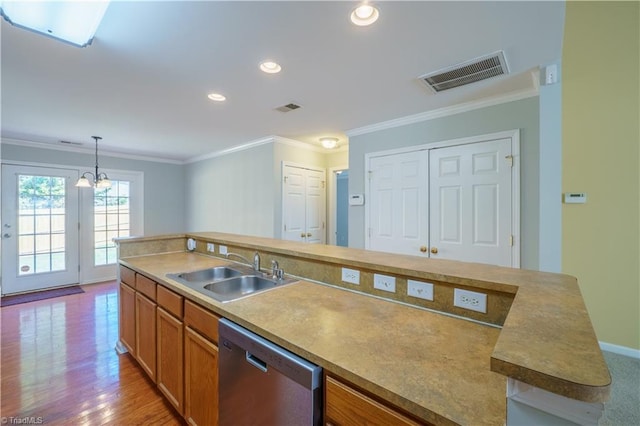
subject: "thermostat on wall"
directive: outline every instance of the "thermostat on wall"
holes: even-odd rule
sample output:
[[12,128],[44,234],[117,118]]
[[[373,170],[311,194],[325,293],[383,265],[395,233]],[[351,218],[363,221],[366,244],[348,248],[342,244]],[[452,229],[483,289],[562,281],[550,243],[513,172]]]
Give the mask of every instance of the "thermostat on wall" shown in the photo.
[[564,193],[564,203],[567,204],[578,203],[582,204],[586,203],[587,195],[586,193]]
[[349,197],[349,205],[364,205],[364,194],[350,194]]

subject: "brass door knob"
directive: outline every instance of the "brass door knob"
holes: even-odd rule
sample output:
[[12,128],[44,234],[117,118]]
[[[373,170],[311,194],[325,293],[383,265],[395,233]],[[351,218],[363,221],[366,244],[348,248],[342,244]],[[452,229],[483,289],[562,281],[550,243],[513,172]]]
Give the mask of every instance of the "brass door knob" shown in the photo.
[[438,252],[438,251],[437,247],[431,247],[430,252],[433,254],[437,254]]
[[421,246],[420,248],[420,252],[424,253],[427,252],[427,247],[425,246]]
[[305,236],[305,233],[301,233],[301,238],[305,238],[306,234]]
[[307,233],[306,235],[307,237],[311,237],[313,235],[311,233]]

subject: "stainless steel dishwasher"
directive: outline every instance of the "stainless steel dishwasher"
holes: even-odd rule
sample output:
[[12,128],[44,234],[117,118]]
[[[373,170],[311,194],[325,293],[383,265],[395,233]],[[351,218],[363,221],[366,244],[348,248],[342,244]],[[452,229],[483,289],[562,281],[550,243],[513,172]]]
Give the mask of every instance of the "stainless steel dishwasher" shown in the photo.
[[219,422],[220,426],[247,426],[251,425],[278,426],[320,425],[322,420],[322,368],[317,366],[246,329],[224,318],[219,321]]

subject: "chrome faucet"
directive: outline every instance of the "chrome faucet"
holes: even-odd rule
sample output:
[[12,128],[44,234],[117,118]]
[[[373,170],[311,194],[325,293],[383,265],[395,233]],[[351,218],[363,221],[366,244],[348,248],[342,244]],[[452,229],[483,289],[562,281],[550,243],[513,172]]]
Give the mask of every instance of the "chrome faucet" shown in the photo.
[[279,268],[279,264],[276,260],[272,260],[271,264],[272,268],[272,278],[275,279],[279,279],[277,280],[283,279],[284,273],[283,269]]
[[253,269],[258,272],[260,272],[260,257],[258,252],[256,251],[253,258],[253,263],[243,256],[239,254],[230,252],[225,255],[226,259],[232,256],[238,257],[249,265],[252,265]]

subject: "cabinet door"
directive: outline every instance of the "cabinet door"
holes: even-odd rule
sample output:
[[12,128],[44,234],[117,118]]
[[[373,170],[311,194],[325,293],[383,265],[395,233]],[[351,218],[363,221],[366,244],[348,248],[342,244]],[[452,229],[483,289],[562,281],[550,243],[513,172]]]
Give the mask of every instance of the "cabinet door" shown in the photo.
[[157,307],[157,383],[158,387],[180,414],[183,414],[183,330],[183,322],[177,319],[160,307]]
[[334,426],[359,424],[360,425],[418,425],[420,424],[389,407],[332,378],[327,376],[325,382],[325,390],[326,394],[325,407],[325,422]]
[[121,282],[120,286],[119,299],[120,318],[119,331],[120,341],[133,357],[136,357],[136,328],[135,323],[136,319],[135,314],[135,290]]
[[214,426],[218,425],[218,348],[189,327],[185,327],[185,418],[191,425]]
[[136,293],[136,304],[135,308],[136,326],[136,358],[139,364],[152,380],[156,383],[156,304],[140,293]]

